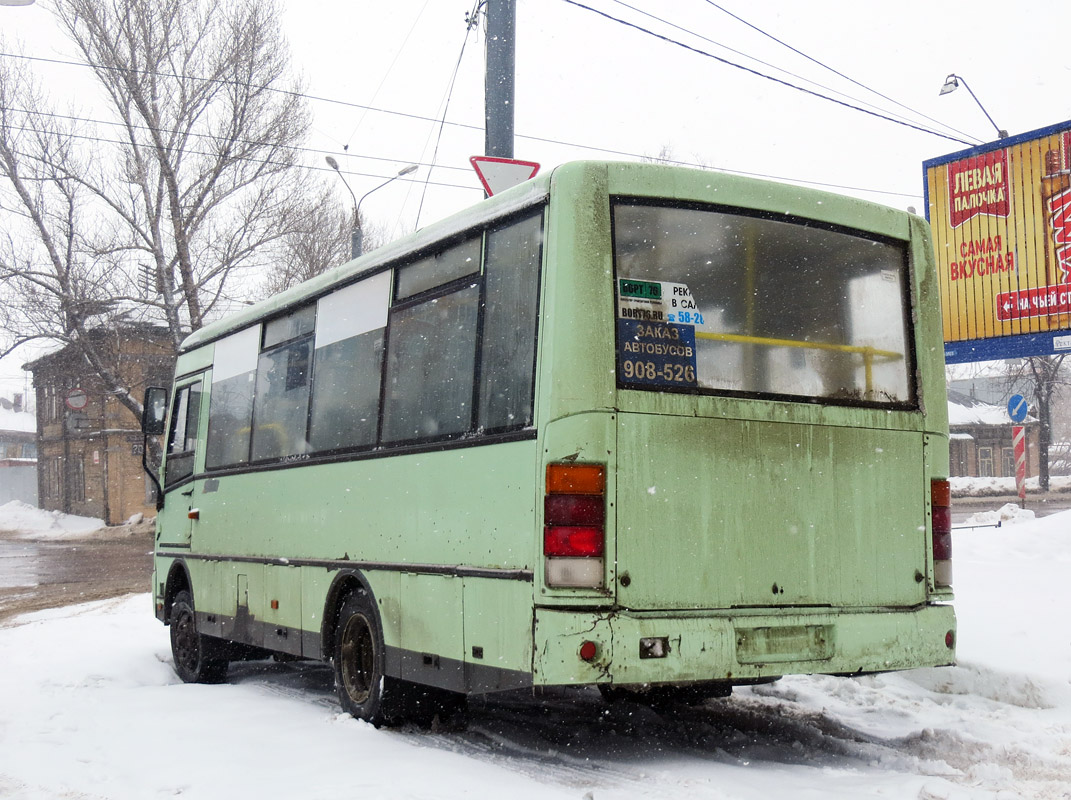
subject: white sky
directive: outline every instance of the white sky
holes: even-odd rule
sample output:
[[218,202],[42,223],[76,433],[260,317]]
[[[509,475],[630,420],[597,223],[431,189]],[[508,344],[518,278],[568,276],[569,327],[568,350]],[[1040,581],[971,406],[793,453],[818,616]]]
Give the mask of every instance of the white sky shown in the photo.
[[[517,0],[516,157],[552,166],[572,159],[614,157],[576,144],[653,157],[667,146],[675,159],[786,180],[828,184],[835,191],[923,212],[921,161],[964,148],[959,144],[817,99],[638,32],[562,0]],[[482,199],[467,157],[483,153],[483,33],[471,35],[461,60],[446,119],[436,154],[439,124],[421,118],[438,119],[466,36],[465,19],[473,0],[327,0],[317,3],[281,0],[295,67],[305,76],[315,119],[304,162],[322,177],[335,180],[323,158],[334,154],[358,198],[411,162],[422,168],[365,200],[361,210],[393,238]],[[1014,135],[1071,118],[1066,32],[1071,8],[1029,0],[1018,5],[910,0],[882,4],[844,0],[770,1],[715,0],[719,5],[853,79],[962,132],[973,142],[994,139],[997,133],[965,89],[938,98],[945,76],[953,71],[965,79],[999,125]],[[929,126],[933,125],[819,67],[728,16],[707,0],[586,0],[586,4],[711,53],[829,95],[834,89]],[[22,39],[31,52],[44,57],[70,58],[72,50],[57,34],[45,7],[0,8],[0,28],[7,39]],[[94,94],[83,68],[38,64],[58,99],[76,94],[78,104],[89,111]],[[796,74],[796,78],[691,35],[689,31]],[[0,392],[11,393],[11,363],[0,363]],[[644,16],[628,6],[655,14],[679,29]],[[349,196],[336,179],[340,200]]]

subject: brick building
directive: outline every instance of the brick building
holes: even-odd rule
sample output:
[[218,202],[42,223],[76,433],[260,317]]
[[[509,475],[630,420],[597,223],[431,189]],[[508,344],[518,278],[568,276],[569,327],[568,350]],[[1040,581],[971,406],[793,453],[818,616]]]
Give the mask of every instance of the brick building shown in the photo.
[[[108,391],[80,351],[70,345],[25,365],[32,373],[37,402],[38,507],[102,519],[109,524],[120,524],[135,514],[155,515],[153,488],[142,467],[143,440],[138,419]],[[118,330],[101,330],[93,332],[98,350],[108,354],[108,366],[139,400],[147,385],[170,385],[174,361],[172,348],[166,330],[151,326],[130,325]]]

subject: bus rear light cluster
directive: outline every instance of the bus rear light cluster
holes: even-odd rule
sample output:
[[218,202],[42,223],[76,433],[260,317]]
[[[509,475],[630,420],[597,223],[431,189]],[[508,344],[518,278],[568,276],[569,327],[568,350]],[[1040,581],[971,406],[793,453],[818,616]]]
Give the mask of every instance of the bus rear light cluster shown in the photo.
[[952,537],[950,484],[948,480],[932,480],[931,485],[931,508],[932,546],[934,566],[934,586],[949,587],[952,582]]
[[593,464],[549,464],[546,471],[546,492],[544,500],[544,578],[548,586],[568,588],[600,588],[604,582],[605,518],[605,467]]

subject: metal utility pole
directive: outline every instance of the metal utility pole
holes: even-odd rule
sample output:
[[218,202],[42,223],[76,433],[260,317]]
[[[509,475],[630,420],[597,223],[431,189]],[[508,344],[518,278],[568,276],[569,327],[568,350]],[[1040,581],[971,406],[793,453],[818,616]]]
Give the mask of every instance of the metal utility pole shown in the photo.
[[485,92],[485,155],[500,158],[514,158],[514,99],[516,0],[487,0],[486,11],[487,16]]

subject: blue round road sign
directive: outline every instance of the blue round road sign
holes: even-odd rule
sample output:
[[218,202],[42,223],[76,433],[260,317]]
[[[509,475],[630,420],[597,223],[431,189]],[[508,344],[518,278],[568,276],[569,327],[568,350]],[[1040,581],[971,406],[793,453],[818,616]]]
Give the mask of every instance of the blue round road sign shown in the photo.
[[1021,423],[1026,419],[1028,411],[1028,404],[1025,398],[1021,394],[1016,394],[1009,399],[1007,409],[1012,422],[1017,423]]

